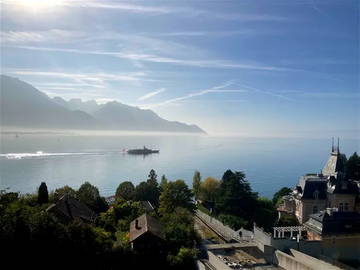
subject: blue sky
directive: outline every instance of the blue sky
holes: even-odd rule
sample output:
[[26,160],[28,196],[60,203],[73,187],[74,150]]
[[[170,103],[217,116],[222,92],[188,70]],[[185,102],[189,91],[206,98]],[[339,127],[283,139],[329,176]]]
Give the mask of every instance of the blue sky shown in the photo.
[[79,98],[86,100],[94,99],[102,103],[113,100],[153,110],[166,119],[176,120],[199,125],[211,134],[258,136],[360,137],[359,48],[359,1],[346,0],[268,1],[245,0],[231,1],[99,1],[35,0],[2,0],[1,39],[2,73],[17,77],[31,83],[40,90],[51,96],[60,96],[66,99]]

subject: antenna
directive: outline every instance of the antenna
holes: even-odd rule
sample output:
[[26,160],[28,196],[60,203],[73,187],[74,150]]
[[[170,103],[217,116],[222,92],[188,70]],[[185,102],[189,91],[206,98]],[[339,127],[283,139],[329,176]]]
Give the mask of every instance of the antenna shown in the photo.
[[337,152],[340,153],[339,142],[339,136],[338,139],[338,143],[337,148]]
[[332,137],[332,152],[334,152],[334,137]]

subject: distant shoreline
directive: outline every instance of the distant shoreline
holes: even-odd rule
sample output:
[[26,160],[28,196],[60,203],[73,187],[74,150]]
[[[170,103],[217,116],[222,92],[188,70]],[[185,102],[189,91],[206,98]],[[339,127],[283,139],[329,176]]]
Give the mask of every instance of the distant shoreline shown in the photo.
[[3,135],[38,135],[52,135],[75,136],[135,136],[170,136],[168,135],[175,136],[207,136],[207,134],[193,132],[189,133],[183,132],[171,132],[149,131],[127,130],[122,131],[122,130],[80,130],[71,129],[73,130],[63,129],[56,129],[52,130],[48,129],[38,129],[6,127],[0,127],[0,134]]

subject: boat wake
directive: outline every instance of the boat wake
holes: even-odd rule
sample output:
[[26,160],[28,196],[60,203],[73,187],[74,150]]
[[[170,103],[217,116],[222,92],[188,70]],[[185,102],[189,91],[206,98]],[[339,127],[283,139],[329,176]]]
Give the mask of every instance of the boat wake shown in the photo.
[[92,155],[102,155],[108,153],[106,152],[99,152],[95,153],[85,152],[78,152],[58,153],[49,153],[41,151],[36,151],[38,152],[30,153],[14,153],[0,154],[0,158],[11,159],[22,159],[41,158],[55,157],[72,156]]

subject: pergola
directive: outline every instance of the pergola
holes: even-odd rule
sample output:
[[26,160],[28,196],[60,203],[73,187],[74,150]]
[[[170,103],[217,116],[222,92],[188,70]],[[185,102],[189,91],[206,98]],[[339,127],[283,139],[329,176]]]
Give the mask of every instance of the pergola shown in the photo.
[[285,236],[285,232],[290,232],[290,237],[292,238],[294,233],[301,235],[302,230],[303,231],[306,231],[306,228],[303,226],[288,226],[284,227],[273,227],[273,238],[284,238]]

